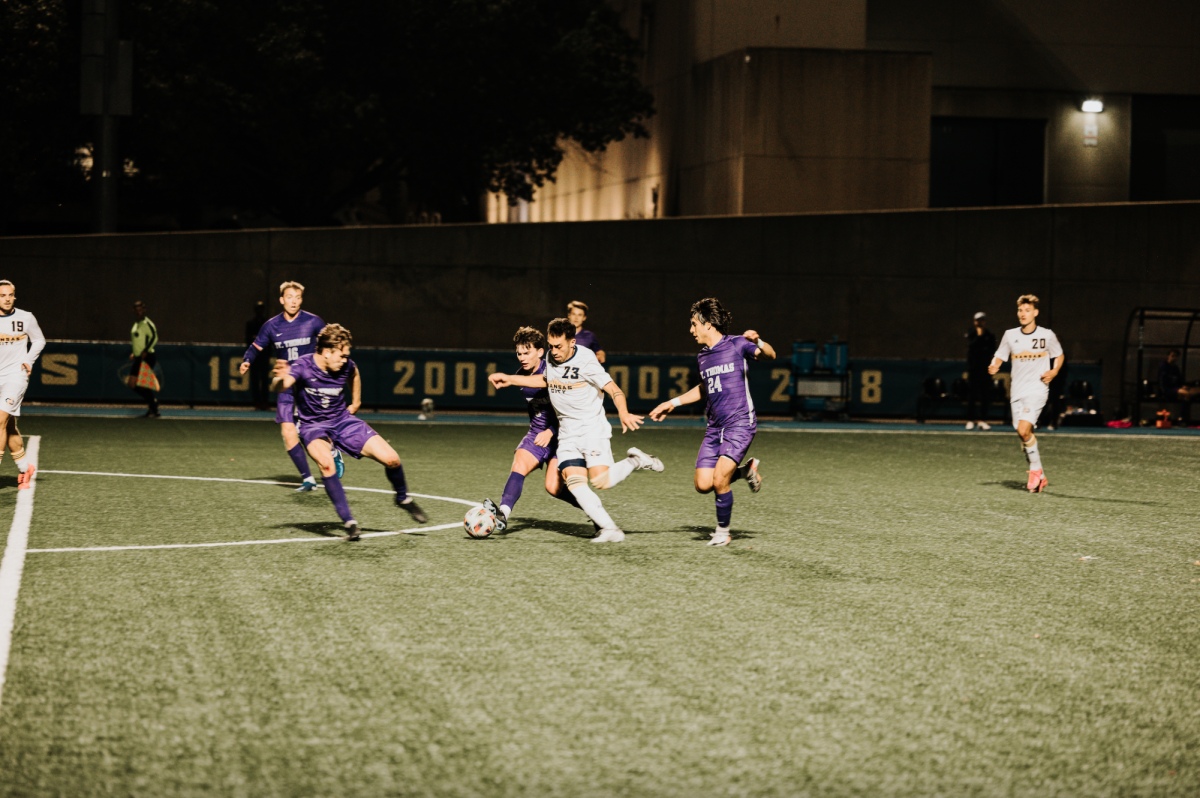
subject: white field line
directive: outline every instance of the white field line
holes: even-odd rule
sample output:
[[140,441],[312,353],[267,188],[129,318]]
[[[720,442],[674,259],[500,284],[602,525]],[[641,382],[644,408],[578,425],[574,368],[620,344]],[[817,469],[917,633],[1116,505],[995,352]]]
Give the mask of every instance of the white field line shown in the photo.
[[[27,553],[86,552],[163,549],[204,548],[306,542],[323,542],[341,539],[337,537],[316,537],[312,538],[295,538],[192,544],[168,544],[135,546],[79,547],[48,549],[28,549]],[[222,478],[114,473],[106,472],[92,472],[40,469],[38,474],[59,474],[184,480],[266,485],[299,486],[300,483]],[[364,533],[362,538],[384,537],[423,531],[434,531],[461,527],[461,521],[430,527],[418,527],[404,530]],[[449,497],[410,493],[414,497],[458,503],[473,507],[480,505],[476,502]],[[391,490],[344,486],[346,490],[392,494]]]
[[[29,488],[18,492],[17,502],[2,561],[0,561],[0,699],[2,695],[14,626],[18,595],[28,543],[36,481],[36,474]],[[26,444],[26,457],[29,464],[36,466],[41,436],[30,436]]]

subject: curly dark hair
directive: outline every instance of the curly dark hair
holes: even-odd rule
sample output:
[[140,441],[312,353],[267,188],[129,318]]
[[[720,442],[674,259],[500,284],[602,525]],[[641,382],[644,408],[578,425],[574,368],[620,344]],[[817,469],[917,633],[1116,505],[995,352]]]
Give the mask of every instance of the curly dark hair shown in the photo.
[[351,344],[352,338],[350,331],[337,323],[331,323],[324,326],[317,335],[317,352],[331,349],[338,350]]
[[535,349],[546,349],[546,339],[542,332],[531,327],[527,326],[522,326],[516,333],[513,339],[514,345],[518,347],[525,346]]
[[709,297],[695,302],[691,307],[690,316],[699,318],[702,322],[709,323],[722,334],[726,333],[733,317],[732,313],[724,308],[718,299]]
[[573,340],[576,336],[576,330],[574,325],[566,318],[558,318],[551,321],[548,326],[546,337],[563,337]]

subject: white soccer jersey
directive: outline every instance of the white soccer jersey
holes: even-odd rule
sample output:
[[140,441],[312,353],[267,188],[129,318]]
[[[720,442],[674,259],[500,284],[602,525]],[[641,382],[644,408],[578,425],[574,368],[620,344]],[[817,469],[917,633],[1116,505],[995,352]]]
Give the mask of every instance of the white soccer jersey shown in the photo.
[[1043,374],[1052,368],[1052,361],[1063,355],[1063,350],[1053,330],[1038,326],[1030,333],[1025,333],[1018,327],[1005,331],[994,357],[1004,361],[1012,360],[1010,398],[1014,400],[1045,396],[1050,388],[1040,380]]
[[603,387],[613,381],[597,359],[592,351],[584,347],[576,346],[573,356],[563,363],[556,363],[547,355],[545,375],[551,402],[560,422],[560,440],[577,435],[597,433],[606,438],[611,438],[611,428],[605,416]]
[[9,315],[0,315],[0,378],[14,375],[21,371],[22,364],[33,365],[45,345],[45,340],[34,316],[27,311],[15,308]]

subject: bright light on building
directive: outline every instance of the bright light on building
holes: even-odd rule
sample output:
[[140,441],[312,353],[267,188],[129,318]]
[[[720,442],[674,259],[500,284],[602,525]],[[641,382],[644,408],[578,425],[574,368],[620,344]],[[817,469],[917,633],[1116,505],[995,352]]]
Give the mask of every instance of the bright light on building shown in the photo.
[[1104,106],[1101,100],[1097,99],[1089,99],[1084,101],[1081,106],[1081,110],[1086,113],[1100,113],[1104,111]]

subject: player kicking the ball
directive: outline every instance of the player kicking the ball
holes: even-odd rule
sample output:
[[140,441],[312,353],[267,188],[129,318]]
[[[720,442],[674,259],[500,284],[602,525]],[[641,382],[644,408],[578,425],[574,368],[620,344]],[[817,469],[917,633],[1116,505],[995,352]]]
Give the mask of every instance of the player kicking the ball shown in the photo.
[[1012,359],[1010,400],[1013,424],[1016,429],[1029,465],[1027,488],[1030,493],[1044,492],[1049,483],[1044,473],[1036,438],[1033,433],[1038,418],[1048,398],[1050,382],[1056,377],[1065,361],[1062,348],[1054,332],[1037,324],[1039,298],[1028,293],[1017,299],[1017,315],[1021,327],[1006,330],[988,370],[994,376],[1003,362]]
[[558,466],[568,491],[597,526],[599,533],[591,542],[621,542],[626,537],[605,510],[600,499],[592,489],[604,490],[614,487],[636,470],[663,471],[662,462],[636,448],[629,448],[626,458],[614,463],[610,441],[613,432],[604,412],[603,395],[608,393],[617,409],[623,433],[638,429],[644,418],[629,413],[624,394],[589,350],[575,345],[575,326],[566,318],[552,320],[547,330],[548,356],[545,361],[545,373],[524,375],[493,374],[488,377],[495,387],[548,388],[551,403],[560,423],[557,448]]
[[694,484],[698,493],[715,492],[717,523],[708,545],[723,546],[730,544],[733,500],[732,482],[744,478],[754,493],[760,490],[759,460],[753,458],[741,464],[756,434],[756,417],[748,386],[747,362],[752,359],[773,360],[776,352],[754,330],[748,330],[741,336],[726,335],[732,316],[716,298],[705,298],[691,306],[690,333],[703,347],[697,356],[701,383],[684,394],[659,405],[650,412],[651,419],[661,421],[676,407],[705,400],[708,425],[697,457]]
[[345,399],[345,387],[356,375],[356,365],[349,359],[351,332],[337,324],[327,324],[316,335],[315,353],[301,356],[291,361],[277,360],[272,390],[287,391],[294,389],[299,433],[308,453],[320,467],[325,488],[347,530],[346,539],[360,540],[358,524],[352,516],[340,478],[342,473],[333,456],[334,446],[358,459],[366,456],[384,465],[387,477],[394,489],[396,505],[405,510],[419,523],[427,522],[427,517],[407,493],[404,471],[399,457],[392,447],[367,424],[350,413]]
[[[522,387],[530,422],[529,430],[516,449],[511,469],[499,506],[491,499],[485,499],[483,506],[496,518],[496,531],[504,531],[513,508],[522,493],[525,477],[535,470],[545,466],[546,472],[545,487],[548,493],[578,507],[578,503],[561,480],[557,462],[557,443],[556,438],[559,422],[551,403],[548,388]],[[514,336],[517,357],[522,367],[517,376],[544,375],[546,340],[541,332],[531,327],[521,327]]]

